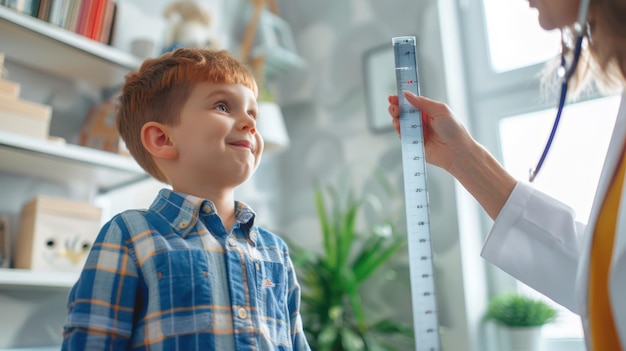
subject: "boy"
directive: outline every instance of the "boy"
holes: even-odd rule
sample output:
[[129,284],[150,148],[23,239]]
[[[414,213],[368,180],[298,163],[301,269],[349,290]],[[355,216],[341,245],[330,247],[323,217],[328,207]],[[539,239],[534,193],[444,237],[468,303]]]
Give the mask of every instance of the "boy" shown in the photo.
[[148,210],[130,210],[117,215],[102,228],[78,281],[70,292],[63,344],[63,350],[310,350],[302,329],[299,310],[300,290],[285,243],[275,235],[254,225],[255,214],[248,206],[234,200],[234,189],[251,176],[258,166],[264,143],[256,128],[257,86],[250,72],[227,52],[198,49],[177,49],[158,58],[147,60],[138,71],[128,75],[120,97],[117,127],[131,154],[144,169],[155,178],[171,185],[172,190],[162,189]]

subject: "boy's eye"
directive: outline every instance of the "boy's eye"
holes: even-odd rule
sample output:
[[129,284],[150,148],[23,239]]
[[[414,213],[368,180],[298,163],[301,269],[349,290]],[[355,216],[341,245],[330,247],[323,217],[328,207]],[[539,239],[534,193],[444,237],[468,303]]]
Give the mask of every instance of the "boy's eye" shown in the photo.
[[228,108],[227,105],[226,105],[222,103],[215,105],[215,109],[217,109],[224,112],[228,112]]

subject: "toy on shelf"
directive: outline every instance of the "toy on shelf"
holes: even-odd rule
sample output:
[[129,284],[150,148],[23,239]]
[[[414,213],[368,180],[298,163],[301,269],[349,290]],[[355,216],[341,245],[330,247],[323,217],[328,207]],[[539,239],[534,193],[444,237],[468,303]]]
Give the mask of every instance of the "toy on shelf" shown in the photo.
[[98,149],[115,153],[119,153],[121,139],[115,123],[116,115],[116,104],[111,100],[105,100],[91,107],[85,119],[79,135],[79,144],[88,147]]
[[43,196],[38,196],[27,203],[23,206],[20,217],[19,232],[16,242],[14,258],[15,268],[75,272],[80,270],[83,266],[91,246],[99,231],[101,218],[101,209],[86,202]]
[[163,16],[169,21],[169,25],[166,37],[164,43],[164,52],[170,51],[180,47],[195,47],[218,48],[220,46],[218,34],[216,32],[210,10],[204,6],[199,1],[189,0],[184,0],[171,3],[166,9]]
[[245,4],[249,13],[246,26],[242,36],[240,50],[240,59],[250,66],[260,87],[264,87],[265,81],[273,78],[292,69],[306,67],[306,62],[296,52],[296,47],[289,24],[279,16],[279,11],[276,0],[249,0],[249,4]]

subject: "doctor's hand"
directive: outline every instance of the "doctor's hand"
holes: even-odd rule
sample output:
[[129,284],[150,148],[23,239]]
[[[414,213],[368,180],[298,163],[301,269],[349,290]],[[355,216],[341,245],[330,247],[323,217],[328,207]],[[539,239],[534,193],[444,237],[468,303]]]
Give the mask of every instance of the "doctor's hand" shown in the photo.
[[[447,171],[459,181],[478,201],[492,219],[496,218],[516,184],[516,180],[511,176],[485,148],[472,138],[465,126],[457,119],[447,105],[424,97],[414,95],[410,92],[404,92],[408,102],[421,111],[424,135],[426,161]],[[389,104],[388,111],[392,118],[396,131],[400,136],[400,129],[398,95],[389,95],[388,100]]]
[[[477,142],[473,139],[462,123],[456,119],[453,113],[446,104],[445,104],[405,91],[404,93],[406,98],[409,103],[421,111],[425,144],[426,156],[427,162],[442,168],[454,175],[457,171],[462,171],[462,167],[463,162],[468,160],[467,155],[474,150],[481,149]],[[389,95],[388,100],[389,104],[388,111],[392,118],[393,126],[400,137],[400,123],[399,119],[400,109],[397,95]]]

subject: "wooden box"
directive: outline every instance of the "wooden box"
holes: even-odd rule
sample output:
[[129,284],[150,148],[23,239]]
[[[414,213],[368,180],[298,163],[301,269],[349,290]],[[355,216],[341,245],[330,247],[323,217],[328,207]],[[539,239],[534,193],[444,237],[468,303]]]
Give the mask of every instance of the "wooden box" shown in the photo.
[[101,218],[101,209],[85,202],[42,196],[35,198],[23,206],[20,218],[19,232],[15,245],[15,251],[13,256],[15,268],[42,270],[66,271],[71,272],[81,270],[91,246],[99,231]]
[[0,94],[0,130],[11,132],[38,138],[45,139],[48,137],[52,109],[50,106],[13,97],[4,94]]

